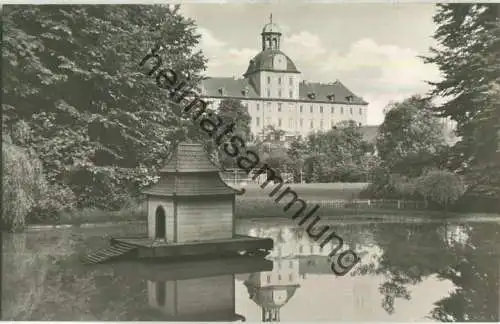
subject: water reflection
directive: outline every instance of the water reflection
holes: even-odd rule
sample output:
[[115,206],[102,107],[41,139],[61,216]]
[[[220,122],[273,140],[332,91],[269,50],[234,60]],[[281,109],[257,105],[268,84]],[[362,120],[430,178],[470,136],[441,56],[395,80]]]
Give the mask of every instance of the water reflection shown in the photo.
[[[395,315],[397,300],[406,309],[403,301],[413,302],[413,309],[419,308],[419,303],[431,299],[433,303],[426,316],[418,318],[442,321],[498,321],[500,310],[500,267],[500,226],[496,223],[482,224],[478,223],[464,224],[453,223],[443,224],[431,223],[427,224],[374,224],[360,228],[355,226],[341,226],[339,233],[363,258],[361,264],[351,273],[351,277],[380,278],[378,289],[381,308],[389,315]],[[326,256],[332,248],[321,249],[318,243],[312,242],[302,229],[290,226],[254,225],[250,228],[241,227],[242,232],[246,230],[257,236],[272,237],[276,246],[270,257],[279,260],[283,258],[296,259],[299,265],[299,277],[306,281],[308,275],[319,276],[333,276],[330,269]],[[363,283],[353,281],[348,284],[356,298],[353,299],[354,311],[360,312],[364,307],[365,315],[361,320],[374,319],[369,316],[376,316],[385,320],[392,320],[372,312],[370,307],[374,307],[373,288],[366,279]],[[340,288],[341,283],[352,279],[340,279],[336,288]],[[437,287],[439,283],[447,283],[451,285]],[[338,300],[330,294],[330,301]],[[339,300],[346,307],[347,300]],[[423,286],[428,288],[423,291],[417,291]],[[437,295],[433,301],[433,296],[437,291]],[[401,320],[409,320],[403,316]]]
[[84,249],[106,244],[105,235],[116,235],[112,231],[122,234],[124,229],[80,230],[3,235],[3,301],[4,320],[98,320],[207,321],[211,320],[234,321],[242,320],[253,321],[376,320],[385,321],[431,320],[436,321],[498,321],[500,308],[499,291],[500,271],[499,267],[500,227],[497,223],[443,224],[357,224],[339,226],[337,231],[344,239],[346,247],[352,249],[362,256],[362,262],[343,278],[333,275],[326,257],[332,247],[319,248],[302,230],[291,225],[269,225],[263,222],[249,222],[238,225],[239,233],[273,238],[276,247],[267,259],[221,259],[172,264],[128,262],[84,267],[76,260]]
[[252,273],[244,283],[247,288],[249,296],[262,310],[261,322],[280,321],[280,308],[284,306],[294,295],[299,287],[299,261],[295,259],[282,260],[273,260],[273,271]]
[[146,278],[147,298],[150,316],[155,313],[157,320],[170,321],[244,321],[245,317],[235,312],[235,275],[239,273],[245,273],[272,269],[272,262],[262,259],[243,257],[191,262],[185,262],[174,264],[150,263],[127,263],[115,265],[115,275],[127,275],[132,279]]

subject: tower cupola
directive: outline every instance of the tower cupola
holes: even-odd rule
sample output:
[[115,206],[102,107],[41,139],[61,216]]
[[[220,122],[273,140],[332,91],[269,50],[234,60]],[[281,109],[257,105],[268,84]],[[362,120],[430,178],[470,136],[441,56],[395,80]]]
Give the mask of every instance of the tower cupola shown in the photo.
[[282,34],[280,30],[276,24],[272,22],[272,14],[271,14],[269,19],[270,19],[269,23],[265,25],[263,29],[261,34],[262,38],[262,50],[279,50],[280,48],[280,39]]

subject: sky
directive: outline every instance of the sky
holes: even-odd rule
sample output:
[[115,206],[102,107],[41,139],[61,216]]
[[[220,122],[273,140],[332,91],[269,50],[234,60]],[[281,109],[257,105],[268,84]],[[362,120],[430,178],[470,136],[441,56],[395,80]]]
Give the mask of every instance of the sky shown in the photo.
[[439,80],[439,72],[436,66],[424,63],[418,56],[429,54],[429,47],[437,45],[432,37],[436,27],[432,19],[435,12],[435,5],[427,3],[308,3],[304,1],[289,1],[280,3],[214,3],[182,4],[182,14],[195,20],[201,37],[200,47],[208,59],[206,75],[213,77],[223,76],[241,78],[248,66],[249,61],[261,50],[261,30],[269,20],[270,13],[283,34],[281,40],[281,50],[292,59],[301,72],[303,80],[328,83],[339,80],[358,96],[368,102],[368,125],[379,125],[384,119],[384,107],[392,101],[400,101],[414,94],[425,94],[430,88],[426,82]]

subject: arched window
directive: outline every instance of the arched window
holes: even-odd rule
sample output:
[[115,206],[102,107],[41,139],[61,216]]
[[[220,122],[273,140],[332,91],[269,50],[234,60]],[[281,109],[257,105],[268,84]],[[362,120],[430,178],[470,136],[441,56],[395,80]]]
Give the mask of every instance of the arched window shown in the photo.
[[165,211],[163,207],[162,206],[158,206],[155,213],[155,237],[158,239],[165,239],[166,237],[166,220]]

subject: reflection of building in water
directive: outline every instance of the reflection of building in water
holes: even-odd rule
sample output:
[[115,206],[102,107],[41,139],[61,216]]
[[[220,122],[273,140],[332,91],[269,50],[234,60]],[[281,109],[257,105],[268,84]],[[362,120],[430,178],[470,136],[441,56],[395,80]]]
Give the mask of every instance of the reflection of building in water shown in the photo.
[[[262,308],[262,321],[280,321],[280,311],[296,292],[302,280],[306,279],[308,275],[315,275],[336,276],[332,273],[331,262],[326,256],[339,244],[334,240],[321,249],[320,244],[311,240],[303,230],[290,227],[280,227],[258,228],[253,227],[251,234],[255,236],[274,238],[274,249],[269,256],[273,261],[273,272],[253,273],[245,283],[251,299]],[[374,311],[372,306],[375,300],[380,298],[378,290],[362,280],[351,279],[353,280],[336,280],[335,288],[339,295],[345,296],[353,299],[353,304],[346,307],[352,307],[353,312],[362,309],[364,314],[368,314]],[[383,251],[378,245],[374,244],[372,236],[366,235],[366,243],[363,247],[363,251],[358,254],[361,258],[360,265],[366,265],[377,262]],[[348,246],[348,242],[344,242],[343,250]]]
[[467,242],[469,237],[468,234],[468,229],[466,225],[458,224],[447,224],[440,228],[441,236],[442,234],[446,243],[450,246],[461,245],[465,245]]
[[273,260],[273,271],[252,273],[245,282],[250,297],[262,310],[262,322],[276,322],[280,320],[280,310],[293,296],[299,287],[299,260],[287,259]]
[[[308,235],[303,228],[283,227],[272,227],[270,228],[253,228],[248,231],[248,235],[260,237],[268,237],[273,239],[274,243],[274,248],[269,255],[270,258],[278,258],[316,256],[327,256],[340,245],[338,239],[334,238],[322,247],[320,245],[325,239],[316,242],[308,237]],[[364,240],[368,243],[373,240],[371,233],[363,233]],[[342,243],[342,250],[350,249],[350,242],[344,241]],[[342,235],[338,236],[342,238]]]
[[[331,265],[332,263],[328,258],[324,256],[314,255],[304,256],[299,259],[300,265],[299,267],[300,271],[300,277],[304,279],[306,278],[308,274],[321,275],[332,275]],[[367,266],[371,264],[377,264],[379,258],[383,255],[384,251],[379,246],[373,245],[365,246],[363,250],[357,254],[361,259],[357,267]],[[355,267],[352,271],[354,273],[357,271]]]
[[235,279],[233,274],[222,276],[182,280],[162,281],[148,281],[147,284],[149,305],[163,313],[174,320],[229,321],[244,320],[240,315],[235,314]]

